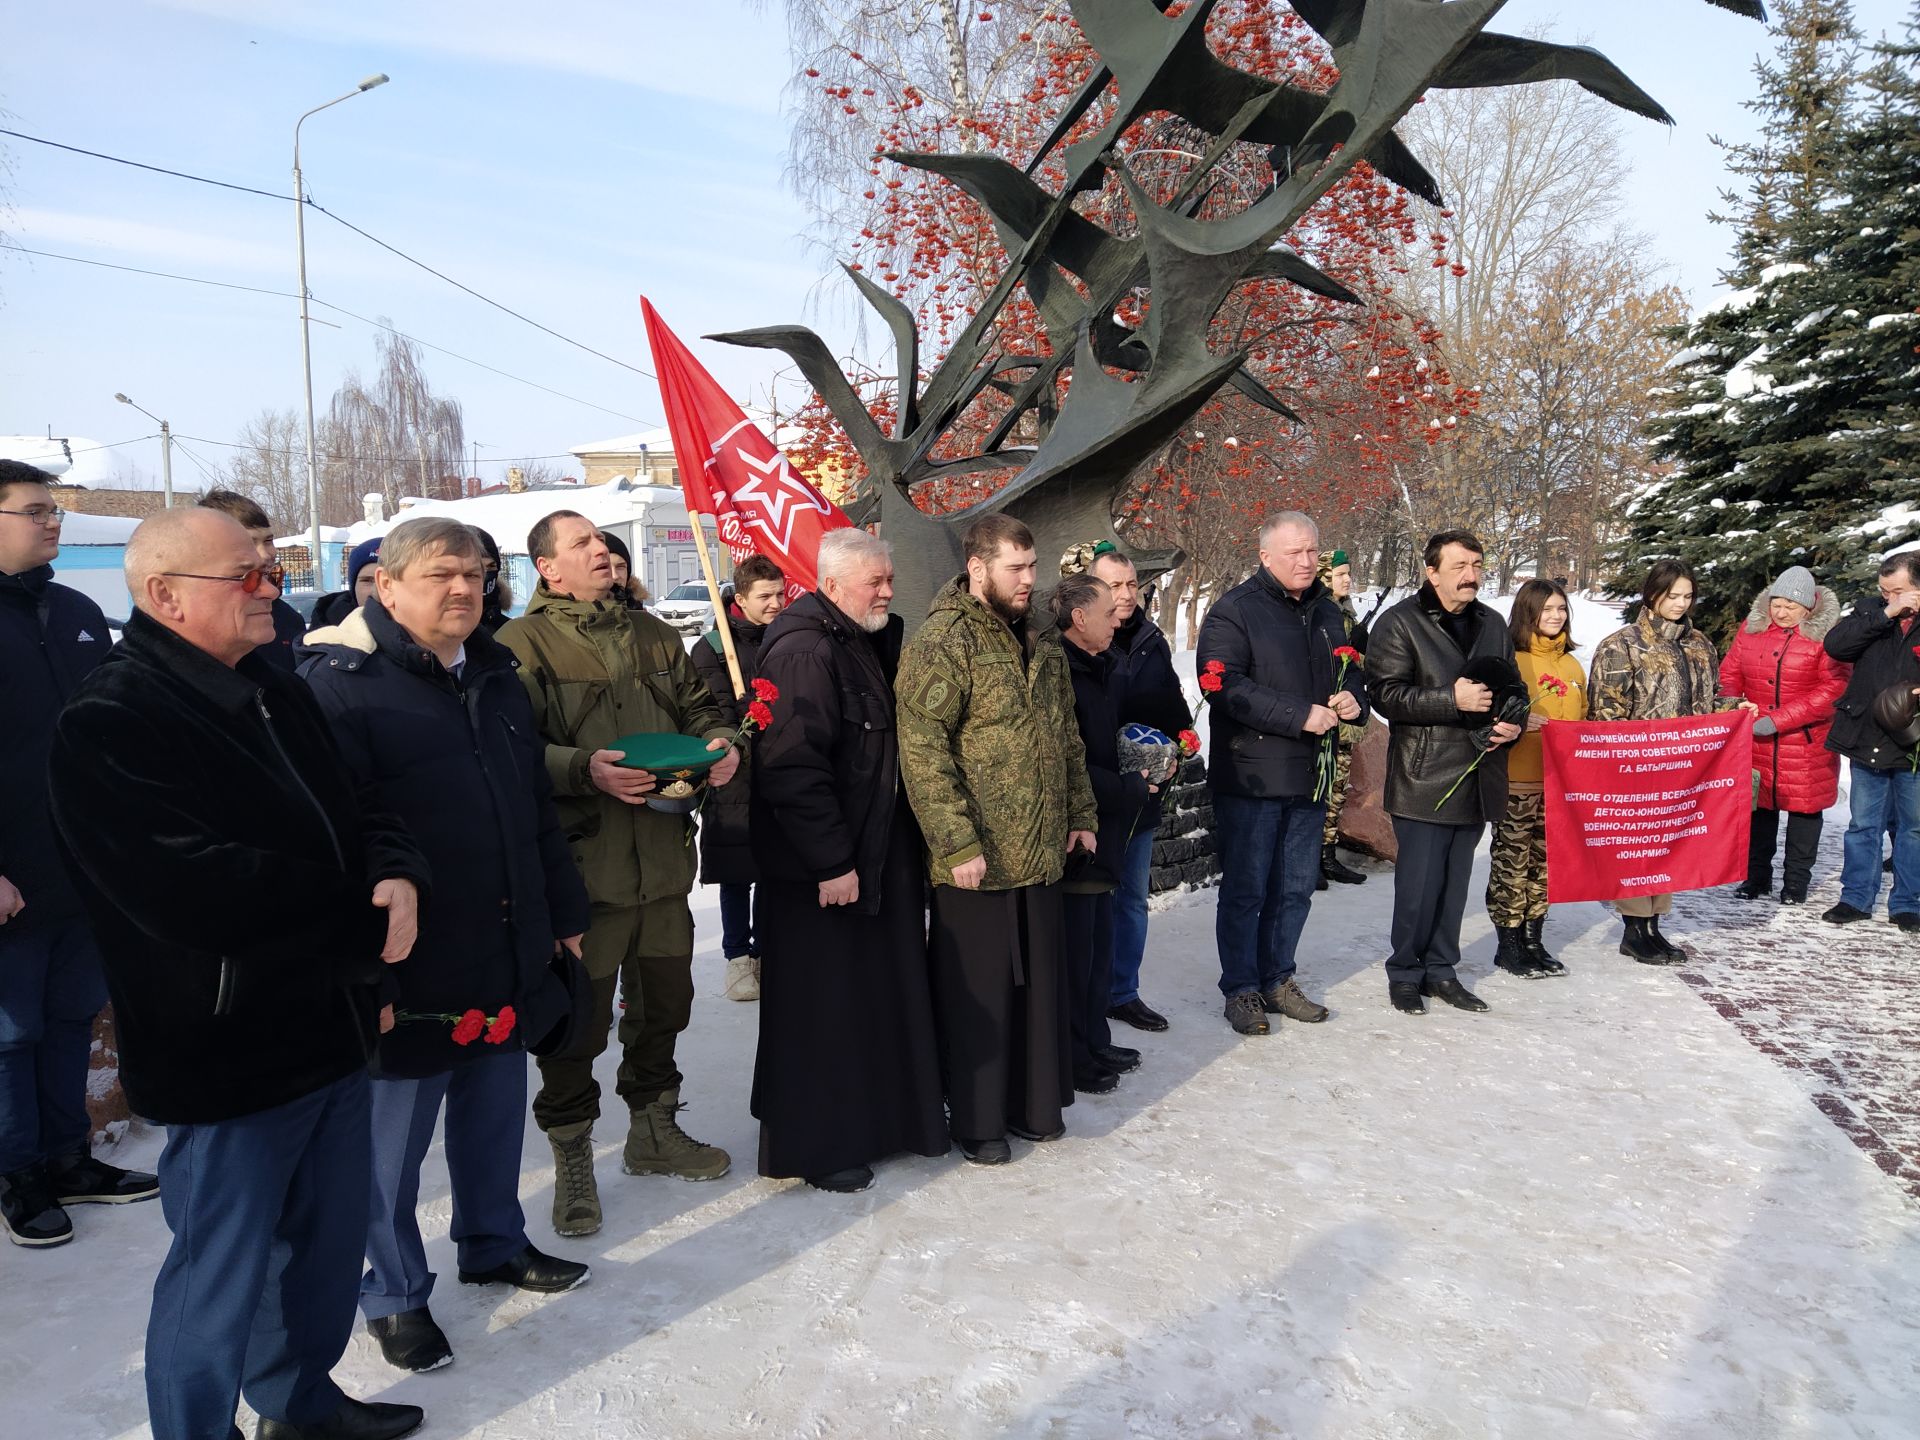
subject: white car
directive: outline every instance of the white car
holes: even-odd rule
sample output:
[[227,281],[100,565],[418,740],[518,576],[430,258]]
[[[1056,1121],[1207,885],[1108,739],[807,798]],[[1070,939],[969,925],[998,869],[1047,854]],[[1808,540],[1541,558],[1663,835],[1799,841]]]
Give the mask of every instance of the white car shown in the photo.
[[652,603],[651,609],[656,616],[684,634],[699,635],[712,628],[714,621],[714,608],[708,588],[704,582],[687,582],[676,586],[663,598]]

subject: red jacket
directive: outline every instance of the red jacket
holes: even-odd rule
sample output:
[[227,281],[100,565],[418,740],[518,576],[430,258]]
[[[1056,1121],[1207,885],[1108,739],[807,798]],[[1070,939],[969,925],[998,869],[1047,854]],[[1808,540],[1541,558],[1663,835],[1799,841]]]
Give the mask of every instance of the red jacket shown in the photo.
[[1836,706],[1852,669],[1825,654],[1821,641],[1840,613],[1832,591],[1820,588],[1813,611],[1797,630],[1784,631],[1768,620],[1768,595],[1761,593],[1720,666],[1721,692],[1741,695],[1757,704],[1778,730],[1774,736],[1754,738],[1754,764],[1760,778],[1757,808],[1805,813],[1821,812],[1834,803],[1838,793],[1839,757],[1824,747]]

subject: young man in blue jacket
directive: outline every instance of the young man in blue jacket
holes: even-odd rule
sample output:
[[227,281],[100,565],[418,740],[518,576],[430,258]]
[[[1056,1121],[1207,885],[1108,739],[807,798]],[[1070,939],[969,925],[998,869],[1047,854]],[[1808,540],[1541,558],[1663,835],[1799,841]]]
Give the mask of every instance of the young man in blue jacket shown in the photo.
[[70,694],[107,654],[112,640],[100,608],[83,594],[52,581],[63,518],[42,470],[0,459],[0,733],[0,947],[0,1221],[12,1243],[37,1249],[65,1244],[74,1234],[66,1205],[152,1199],[159,1191],[155,1175],[118,1169],[90,1157],[86,1093],[93,1021],[107,999],[100,961],[77,894],[57,853],[48,810],[47,763],[56,719]]

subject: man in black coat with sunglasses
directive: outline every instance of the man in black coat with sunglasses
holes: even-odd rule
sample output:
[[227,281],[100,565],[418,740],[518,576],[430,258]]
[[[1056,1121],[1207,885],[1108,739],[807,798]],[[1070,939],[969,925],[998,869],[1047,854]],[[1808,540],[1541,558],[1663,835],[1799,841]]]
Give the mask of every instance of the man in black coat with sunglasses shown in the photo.
[[274,585],[240,524],[212,510],[174,509],[141,523],[123,560],[136,608],[119,647],[82,683],[57,723],[50,764],[51,811],[100,944],[121,1042],[121,1076],[133,1111],[168,1128],[160,1169],[161,1202],[174,1242],[156,1280],[144,1365],[154,1440],[230,1436],[240,1393],[261,1416],[259,1440],[390,1440],[419,1426],[419,1407],[351,1401],[329,1378],[351,1335],[366,1228],[371,1149],[368,1063],[380,1025],[391,1023],[385,965],[403,961],[412,947],[427,865],[395,821],[363,804],[306,685],[253,653],[272,638]]

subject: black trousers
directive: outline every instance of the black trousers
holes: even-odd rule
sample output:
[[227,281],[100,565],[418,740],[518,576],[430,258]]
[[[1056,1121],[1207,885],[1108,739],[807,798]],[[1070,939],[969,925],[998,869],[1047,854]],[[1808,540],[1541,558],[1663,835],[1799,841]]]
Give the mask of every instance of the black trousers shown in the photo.
[[[1785,812],[1787,816],[1784,865],[1782,875],[1782,891],[1802,898],[1807,894],[1823,825],[1823,815],[1819,813]],[[1773,860],[1779,833],[1780,811],[1756,809],[1751,816],[1748,882],[1763,891],[1771,891]]]
[[1112,982],[1114,894],[1068,894],[1063,897],[1065,917],[1065,952],[1073,1072],[1082,1077],[1102,1067],[1093,1052],[1112,1043],[1107,1017]]
[[1395,816],[1392,820],[1398,848],[1395,870],[1390,955],[1386,963],[1390,983],[1454,980],[1460,956],[1459,938],[1474,855],[1483,826],[1439,824]]
[[1057,884],[999,891],[963,890],[946,884],[933,887],[929,951],[936,1025],[951,1133],[959,1141],[1003,1138],[1010,1123],[1031,1133],[1050,1134],[1063,1127],[1062,1107],[1072,1103],[1069,1026],[1066,1012],[1061,895]]

